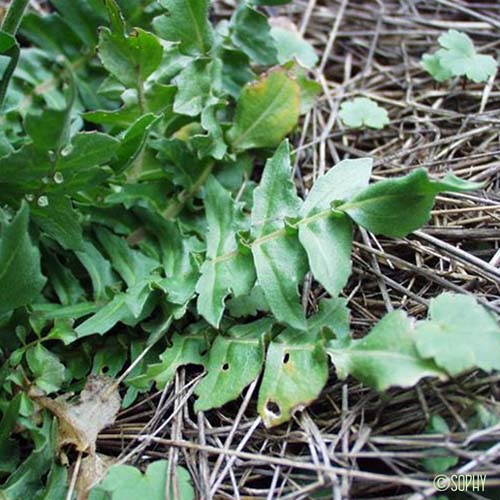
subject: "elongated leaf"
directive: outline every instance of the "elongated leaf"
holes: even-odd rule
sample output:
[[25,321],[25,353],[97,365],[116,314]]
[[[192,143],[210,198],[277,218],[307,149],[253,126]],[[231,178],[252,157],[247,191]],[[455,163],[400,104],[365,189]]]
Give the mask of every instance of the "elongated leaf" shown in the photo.
[[94,298],[97,300],[103,300],[106,296],[106,288],[112,287],[116,282],[117,280],[113,273],[110,262],[103,257],[103,256],[92,243],[85,241],[82,251],[76,253],[78,258],[86,269],[91,279],[94,293]]
[[436,181],[429,179],[426,169],[419,169],[404,177],[384,180],[370,186],[360,193],[351,201],[341,205],[338,209],[345,212],[358,224],[375,233],[393,237],[402,237],[419,228],[428,221],[435,197],[440,191],[461,192],[478,189],[482,184],[463,181],[450,174],[440,181]]
[[153,308],[149,300],[152,297],[151,292],[151,282],[146,279],[140,281],[123,293],[117,293],[110,302],[105,305],[93,315],[78,326],[75,330],[78,338],[96,334],[102,335],[111,330],[114,326],[120,322],[130,326],[135,326],[149,314],[150,314]]
[[208,19],[209,0],[186,0],[182,1],[174,0],[161,0],[160,3],[166,10],[166,14],[160,16],[155,19],[153,24],[158,34],[167,40],[175,42],[179,42],[179,47],[182,53],[192,55],[207,54],[212,46],[213,38],[212,29]]
[[301,209],[301,214],[307,216],[322,210],[328,209],[334,201],[349,201],[367,187],[370,179],[373,162],[372,158],[363,158],[352,160],[344,160],[333,167],[325,174],[316,180]]
[[308,405],[318,397],[327,380],[328,374],[328,362],[323,340],[319,334],[305,333],[291,329],[287,329],[271,342],[267,351],[265,371],[259,393],[258,402],[258,410],[266,426],[270,427],[288,421],[294,411]]
[[132,287],[143,280],[149,277],[154,270],[159,267],[159,262],[136,250],[131,249],[126,241],[103,228],[98,228],[97,233],[98,239],[103,246],[110,257],[113,267],[127,283],[128,287]]
[[275,41],[271,34],[271,30],[267,18],[262,14],[253,8],[243,2],[235,13],[231,21],[232,35],[232,42],[239,48],[253,61],[259,64],[267,66],[271,66],[278,63],[278,54],[275,45]]
[[322,218],[299,225],[299,239],[307,254],[310,268],[314,276],[324,287],[332,297],[336,297],[347,283],[352,269],[351,255],[352,245],[352,223],[346,215],[341,215]]
[[395,311],[388,314],[362,339],[354,340],[346,347],[341,346],[335,341],[330,342],[327,349],[339,378],[344,379],[350,374],[362,382],[379,390],[384,390],[392,386],[409,387],[414,385],[421,379],[428,376],[445,378],[446,374],[431,361],[423,359],[416,348],[416,334],[412,323],[403,311]]
[[355,160],[344,160],[330,170],[315,182],[301,209],[301,213],[304,217],[298,226],[299,230],[299,239],[307,254],[310,268],[314,276],[333,297],[337,296],[346,284],[351,272],[352,226],[347,217],[337,213],[328,215],[332,202],[342,200],[348,200],[367,187],[371,174],[372,160],[367,158]]
[[195,411],[204,411],[222,406],[226,403],[235,399],[239,396],[245,387],[258,377],[264,362],[265,338],[270,332],[273,322],[268,318],[244,325],[239,325],[232,328],[227,335],[218,335],[210,349],[207,365],[207,376],[196,386],[195,393],[198,397],[195,403]]
[[255,273],[250,255],[241,253],[238,248],[236,234],[242,227],[242,216],[239,208],[233,201],[230,195],[218,182],[215,178],[209,177],[206,186],[205,204],[208,227],[206,260],[201,268],[201,276],[196,286],[198,294],[197,307],[200,314],[213,326],[218,327],[224,310],[224,302],[229,292],[236,296],[249,293],[255,281]]
[[474,297],[444,293],[431,301],[429,312],[430,319],[418,323],[416,340],[419,353],[423,357],[433,359],[437,365],[453,376],[465,371],[480,368],[486,371],[500,370],[500,327],[496,319],[491,314],[478,304]]
[[129,312],[125,300],[125,294],[117,294],[111,301],[92,316],[77,327],[75,330],[79,338],[91,335],[97,334],[101,335],[107,332],[114,326],[125,318]]
[[29,208],[24,202],[19,211],[9,224],[3,226],[0,235],[0,314],[28,304],[40,293],[46,281],[41,272],[39,251],[32,243],[28,232],[29,216]]
[[297,217],[301,204],[291,179],[291,166],[288,142],[283,142],[274,155],[266,164],[260,185],[254,192],[254,209],[252,213],[252,235],[254,239],[252,250],[258,281],[276,318],[298,329],[306,328],[304,315],[298,299],[298,287],[306,271],[307,266],[304,252],[299,243],[297,233],[289,233],[285,226],[285,217]]
[[260,78],[257,82],[248,84],[244,87],[238,101],[234,123],[227,136],[233,148],[238,151],[254,148],[277,146],[283,139],[297,124],[300,112],[300,88],[297,82],[290,77],[284,70],[276,70]]

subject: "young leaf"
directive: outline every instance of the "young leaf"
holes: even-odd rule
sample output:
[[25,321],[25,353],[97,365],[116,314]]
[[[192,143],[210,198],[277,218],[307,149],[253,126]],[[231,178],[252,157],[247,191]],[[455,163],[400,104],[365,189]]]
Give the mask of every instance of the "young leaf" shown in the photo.
[[493,57],[486,55],[477,54],[472,41],[465,33],[461,33],[455,30],[449,30],[448,33],[441,35],[438,40],[442,48],[435,54],[439,59],[440,66],[445,70],[450,72],[453,76],[459,76],[464,75],[471,80],[477,83],[485,81],[496,73],[497,63]]
[[423,54],[421,63],[423,68],[438,82],[442,82],[451,78],[452,74],[450,70],[444,67],[441,63],[441,58],[436,54]]
[[319,218],[314,216],[330,210],[330,206],[334,201],[350,199],[364,189],[368,185],[371,173],[372,159],[344,160],[330,170],[315,182],[301,209],[301,213],[304,217],[298,226],[299,230],[299,239],[307,254],[310,268],[314,276],[325,288],[331,296],[336,297],[346,284],[351,272],[352,225],[346,216],[333,214],[329,216]]
[[198,311],[209,323],[218,328],[224,309],[224,300],[231,291],[235,297],[249,293],[255,281],[255,273],[250,255],[243,254],[239,251],[236,239],[236,234],[242,227],[242,216],[239,207],[235,204],[230,195],[219,183],[214,177],[210,177],[206,183],[205,192],[205,204],[208,227],[206,260],[201,267],[201,276],[195,288],[199,295],[197,302]]
[[26,351],[26,360],[31,371],[35,378],[34,383],[47,394],[58,391],[60,389],[65,378],[65,368],[56,355],[38,343]]
[[94,295],[94,299],[98,301],[102,300],[106,298],[106,289],[111,287],[115,284],[117,280],[114,275],[110,264],[91,242],[85,241],[82,251],[76,253],[76,255],[89,274],[92,284]]
[[306,406],[316,399],[327,381],[328,373],[328,363],[323,340],[320,335],[306,334],[302,331],[297,331],[290,328],[280,334],[270,343],[266,357],[266,365],[263,378],[258,397],[258,410],[267,428],[277,425],[290,419],[294,411]]
[[[426,470],[435,474],[442,474],[459,462],[459,457],[452,454],[445,448],[432,448],[426,454],[427,456],[422,459],[422,464]],[[439,415],[432,415],[428,423],[425,434],[440,434],[445,436],[450,434],[450,430],[446,421]]]
[[277,146],[283,139],[297,124],[300,112],[300,88],[296,81],[289,76],[284,70],[276,70],[260,78],[257,82],[248,84],[244,87],[238,100],[234,123],[227,135],[229,141],[234,151],[243,151],[248,149]]
[[157,33],[164,39],[175,42],[179,42],[180,51],[184,54],[193,55],[204,55],[208,53],[213,43],[213,37],[212,28],[208,19],[209,0],[161,0],[160,4],[167,12],[163,15],[159,16],[154,19],[153,24]]
[[352,341],[346,346],[342,346],[336,341],[330,341],[327,350],[334,365],[339,378],[344,379],[350,374],[362,382],[380,391],[385,390],[392,386],[410,387],[416,384],[421,378],[429,376],[445,378],[445,373],[430,360],[424,360],[418,352],[415,344],[416,336],[412,323],[405,313],[397,310],[386,315],[364,338]]
[[367,127],[377,129],[381,129],[389,123],[388,115],[386,110],[370,99],[362,97],[358,97],[350,101],[343,102],[340,108],[339,116],[344,124],[349,127],[354,128]]
[[254,239],[252,251],[258,282],[264,292],[267,301],[276,318],[298,329],[304,329],[306,325],[302,308],[299,302],[297,289],[307,269],[304,252],[300,245],[296,234],[288,234],[285,224],[285,218],[298,216],[301,202],[296,193],[295,187],[291,179],[291,166],[288,142],[284,141],[274,155],[266,164],[260,185],[254,192],[254,208],[252,214],[252,235]]
[[338,210],[345,212],[358,224],[375,233],[391,237],[402,237],[419,228],[428,221],[435,197],[440,191],[460,192],[478,189],[482,184],[463,181],[450,174],[446,175],[440,182],[429,179],[426,169],[418,169],[407,176],[393,179],[387,179],[371,185],[348,202],[338,207]]
[[418,323],[416,340],[419,353],[423,357],[433,359],[439,367],[454,376],[468,370],[479,368],[488,371],[500,369],[500,359],[498,355],[500,351],[500,327],[496,319],[470,296],[444,293],[431,301],[429,312],[430,319]]
[[163,500],[167,498],[176,498],[180,500],[195,500],[195,494],[189,474],[183,467],[177,467],[170,483],[171,492],[166,493],[167,478],[169,469],[167,460],[160,460],[150,463],[144,473],[130,465],[112,465],[103,480],[90,491],[89,500],[133,500],[139,498],[151,500]]
[[217,112],[223,109],[223,104],[218,102],[213,104],[208,104],[203,110],[201,114],[201,124],[203,128],[208,133],[204,135],[195,135],[192,139],[193,144],[198,150],[198,154],[201,159],[207,155],[219,160],[223,159],[227,151],[227,146],[224,139],[224,133],[220,123],[220,119]]
[[204,411],[222,406],[228,402],[237,398],[242,392],[246,386],[259,376],[264,360],[265,337],[269,334],[273,323],[272,319],[262,319],[246,325],[238,325],[230,329],[227,334],[217,336],[210,349],[208,360],[206,367],[208,372],[205,378],[196,386],[195,393],[198,397],[195,403],[195,411]]
[[41,272],[39,251],[32,243],[28,232],[29,216],[29,207],[23,202],[19,211],[9,224],[4,224],[0,234],[0,315],[9,311],[28,304],[40,293],[46,281]]
[[231,38],[235,46],[241,49],[252,61],[265,66],[273,66],[278,62],[276,49],[274,41],[271,35],[270,28],[267,18],[262,14],[243,2],[235,13],[231,22]]

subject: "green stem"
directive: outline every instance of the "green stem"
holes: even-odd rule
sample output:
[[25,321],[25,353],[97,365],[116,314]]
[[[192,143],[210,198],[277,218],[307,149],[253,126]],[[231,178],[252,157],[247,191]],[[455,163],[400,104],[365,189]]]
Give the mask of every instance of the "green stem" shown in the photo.
[[16,34],[23,17],[25,11],[29,3],[29,0],[13,0],[6,14],[1,26],[1,30],[9,34],[14,36]]

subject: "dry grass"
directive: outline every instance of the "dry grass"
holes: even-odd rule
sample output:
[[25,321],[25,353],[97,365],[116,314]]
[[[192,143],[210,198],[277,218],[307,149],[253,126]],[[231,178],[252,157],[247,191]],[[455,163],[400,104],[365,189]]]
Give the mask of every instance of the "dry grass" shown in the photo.
[[[300,0],[281,8],[267,9],[274,15],[289,15],[322,56],[320,68],[314,75],[324,90],[317,105],[307,116],[295,141],[297,152],[296,183],[305,194],[315,178],[344,157],[373,156],[376,179],[401,174],[425,165],[433,175],[450,170],[462,177],[486,182],[483,192],[440,196],[428,226],[404,240],[379,239],[365,232],[357,233],[354,260],[354,274],[345,293],[349,301],[355,333],[361,335],[389,310],[400,307],[417,316],[425,314],[429,298],[445,290],[474,294],[490,309],[500,313],[500,135],[500,88],[498,80],[479,85],[458,81],[437,86],[418,66],[422,52],[435,50],[437,36],[451,27],[466,32],[485,53],[499,51],[500,5],[496,2],[384,0],[360,2]],[[318,401],[287,425],[267,431],[256,413],[254,383],[240,400],[216,411],[194,415],[190,397],[198,376],[181,369],[173,384],[122,412],[115,426],[100,436],[99,451],[137,462],[159,457],[169,458],[172,472],[178,462],[190,469],[200,499],[305,499],[309,498],[358,499],[431,498],[433,474],[426,472],[420,460],[441,446],[461,459],[455,471],[487,473],[490,486],[500,485],[500,425],[483,431],[467,431],[467,421],[479,403],[500,415],[499,377],[475,373],[447,383],[422,382],[416,389],[378,394],[350,380],[345,383],[337,381],[334,373]],[[391,125],[382,131],[344,131],[336,116],[341,100],[358,95],[371,97],[389,110]],[[452,426],[451,436],[421,435],[431,414],[443,415]],[[310,282],[304,289],[304,303],[312,311],[323,291]],[[214,14],[224,16],[232,12],[231,2],[217,2]],[[469,498],[500,498],[500,488],[496,493],[476,495]]]

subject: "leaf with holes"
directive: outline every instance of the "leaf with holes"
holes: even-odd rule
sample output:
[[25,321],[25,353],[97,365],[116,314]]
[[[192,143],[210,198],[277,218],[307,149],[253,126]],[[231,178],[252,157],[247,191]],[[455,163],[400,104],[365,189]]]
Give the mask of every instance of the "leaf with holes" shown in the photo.
[[264,361],[265,346],[273,324],[272,319],[262,319],[252,323],[234,326],[224,335],[217,336],[210,350],[206,367],[208,375],[196,386],[195,393],[198,397],[195,403],[195,411],[204,411],[222,406],[226,403],[235,399],[241,394],[245,387],[258,377]]
[[294,412],[308,405],[318,397],[327,380],[328,374],[328,363],[323,337],[319,334],[307,333],[289,328],[277,336],[269,345],[266,356],[266,364],[258,398],[258,411],[267,427],[278,425],[289,420]]

